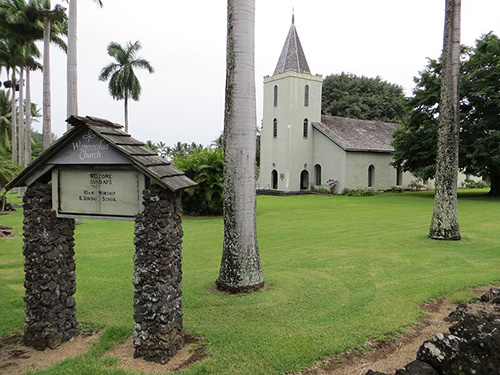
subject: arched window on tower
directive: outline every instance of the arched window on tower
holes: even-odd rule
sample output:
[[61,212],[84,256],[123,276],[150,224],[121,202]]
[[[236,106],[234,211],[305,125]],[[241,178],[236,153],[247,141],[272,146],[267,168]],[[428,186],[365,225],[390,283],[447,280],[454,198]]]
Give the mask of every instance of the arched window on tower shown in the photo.
[[277,134],[278,128],[277,130],[278,123],[277,125],[277,121],[276,117],[273,121],[273,138],[277,138]]
[[304,119],[303,126],[303,138],[308,138],[308,119]]
[[273,91],[273,99],[274,107],[277,107],[278,105],[278,87],[279,86],[275,85]]
[[304,106],[307,107],[309,106],[309,85],[305,85],[304,103]]
[[368,169],[368,187],[373,187],[375,182],[375,167],[372,165],[370,165]]

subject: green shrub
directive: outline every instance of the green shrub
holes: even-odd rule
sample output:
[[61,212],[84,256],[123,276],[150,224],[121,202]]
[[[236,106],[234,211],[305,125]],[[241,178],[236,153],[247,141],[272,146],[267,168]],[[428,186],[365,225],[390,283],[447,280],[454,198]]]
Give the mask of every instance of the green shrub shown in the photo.
[[372,190],[366,189],[354,189],[344,188],[342,192],[342,195],[346,196],[357,197],[374,196],[375,194],[376,193]]
[[483,181],[475,181],[471,179],[465,179],[463,183],[462,182],[462,187],[468,189],[478,189],[485,188],[489,187],[489,185]]
[[175,167],[185,172],[188,177],[198,183],[197,186],[185,190],[182,199],[184,212],[194,216],[207,215],[221,215],[223,207],[223,167],[224,155],[222,150],[218,148],[214,149],[208,148],[193,151],[189,156],[174,156],[173,163]]
[[331,194],[331,191],[327,189],[319,187],[311,186],[311,191],[314,192],[324,194]]
[[397,186],[391,186],[390,191],[393,192],[401,193],[405,190],[401,187]]

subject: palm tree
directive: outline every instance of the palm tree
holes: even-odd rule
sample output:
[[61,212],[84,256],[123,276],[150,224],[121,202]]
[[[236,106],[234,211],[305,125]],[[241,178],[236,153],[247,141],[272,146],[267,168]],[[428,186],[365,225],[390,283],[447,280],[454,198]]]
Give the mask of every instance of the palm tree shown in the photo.
[[[43,17],[43,43],[44,47],[43,60],[43,150],[47,149],[50,145],[52,140],[51,123],[51,97],[50,74],[50,45],[53,35],[67,34],[67,17],[64,8],[57,4],[54,9],[51,9],[51,4],[50,0],[43,0],[43,8],[40,10]],[[64,44],[64,48],[66,51],[66,47]]]
[[11,122],[11,117],[12,113],[11,108],[11,103],[10,96],[8,91],[0,90],[0,151],[6,151],[10,148],[11,142],[11,129],[12,131]]
[[[0,4],[0,27],[7,37],[16,47],[21,49],[20,61],[16,61],[16,66],[21,66],[21,75],[24,75],[24,68],[28,65],[32,67],[37,65],[33,62],[33,56],[39,56],[39,52],[33,41],[45,39],[53,42],[63,49],[66,49],[66,45],[59,35],[65,34],[67,26],[66,18],[63,7],[56,6],[54,10],[50,10],[50,0],[30,0],[27,4],[25,0],[6,0]],[[48,134],[48,140],[47,148],[50,143],[51,130],[50,132],[50,95],[44,96],[44,100],[49,102],[47,114],[48,122],[44,120],[44,128],[49,129]],[[19,137],[19,142],[22,146],[19,153],[19,158],[21,162],[24,157],[25,153],[22,149],[28,150],[30,141],[24,142],[28,135]],[[44,79],[48,78],[50,71],[49,53],[47,51],[44,55],[46,67],[44,71]],[[24,131],[24,111],[22,110],[23,100],[20,100],[20,130],[21,136]],[[17,153],[16,147],[13,143],[13,158]],[[27,72],[27,85],[29,85],[29,72]],[[14,117],[13,122],[14,129],[17,122]],[[54,27],[48,27],[51,22]],[[28,89],[27,96],[30,96]],[[27,130],[26,134],[31,133]],[[20,81],[22,86],[23,80]],[[48,88],[50,91],[50,83]],[[23,147],[25,143],[27,146]]]
[[141,86],[139,81],[135,74],[134,69],[139,68],[148,70],[149,73],[153,73],[154,69],[148,61],[140,57],[137,57],[137,53],[142,47],[140,41],[134,43],[128,42],[123,46],[115,42],[111,42],[107,48],[108,55],[114,58],[115,62],[110,63],[102,69],[98,79],[103,82],[110,78],[108,86],[109,92],[115,100],[124,100],[125,124],[125,132],[128,132],[128,99],[130,98],[135,101],[139,100],[141,92]]
[[461,239],[458,221],[457,202],[458,149],[459,129],[459,96],[460,56],[460,26],[461,0],[446,0],[446,8],[445,31],[442,61],[442,69],[440,111],[438,134],[438,146],[437,155],[434,209],[429,235],[432,239],[449,240],[457,240]]
[[255,0],[228,0],[228,26],[226,67],[226,89],[224,135],[224,202],[223,206],[224,226],[224,243],[219,277],[216,282],[217,288],[231,292],[240,292],[252,290],[263,286],[264,282],[257,242],[256,217],[255,157],[256,147],[256,112],[254,58],[254,40]]
[[[68,42],[67,65],[67,117],[78,114],[78,99],[77,76],[77,13],[78,5],[77,0],[67,0],[69,4],[68,33]],[[101,8],[103,5],[102,0],[94,0]],[[70,126],[68,123],[68,130]]]

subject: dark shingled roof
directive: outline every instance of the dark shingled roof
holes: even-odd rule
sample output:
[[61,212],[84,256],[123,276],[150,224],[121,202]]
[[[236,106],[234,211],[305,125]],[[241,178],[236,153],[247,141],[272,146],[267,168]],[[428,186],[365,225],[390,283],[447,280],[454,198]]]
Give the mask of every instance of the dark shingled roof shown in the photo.
[[330,139],[340,147],[346,151],[369,152],[378,152],[389,153],[394,151],[392,144],[394,131],[400,127],[397,124],[347,118],[332,116],[322,116],[321,123],[312,123],[313,127]]
[[283,73],[289,70],[296,71],[302,73],[310,73],[309,67],[303,50],[295,26],[294,21],[294,17],[292,17],[292,23],[278,62],[275,70],[273,74]]
[[194,181],[185,176],[184,172],[177,169],[164,159],[160,157],[153,151],[148,148],[141,142],[133,138],[127,133],[121,130],[122,126],[103,119],[88,116],[86,117],[72,116],[65,121],[74,126],[54,143],[27,167],[13,180],[6,185],[7,191],[15,187],[24,186],[26,180],[60,151],[76,136],[80,133],[83,128],[89,129],[111,144],[112,148],[113,147],[130,160],[131,164],[144,174],[163,187],[175,191],[197,185]]

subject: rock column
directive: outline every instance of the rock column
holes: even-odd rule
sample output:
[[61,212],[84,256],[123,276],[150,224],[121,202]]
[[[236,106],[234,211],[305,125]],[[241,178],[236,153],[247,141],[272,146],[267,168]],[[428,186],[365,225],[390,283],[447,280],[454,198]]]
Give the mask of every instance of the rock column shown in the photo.
[[27,189],[24,198],[24,240],[23,253],[25,257],[25,316],[24,339],[25,345],[41,350],[48,348],[53,349],[74,337],[78,334],[75,303],[73,296],[76,290],[76,279],[74,253],[74,219],[58,219],[52,207],[52,192],[50,184],[37,183]]
[[181,225],[181,201],[179,195],[163,189],[156,184],[143,191],[144,211],[136,216],[135,223],[135,240],[136,252],[134,258],[135,267],[134,284],[134,357],[143,357],[145,360],[165,364],[184,344],[182,332],[182,281],[181,258],[182,239],[183,233]]

